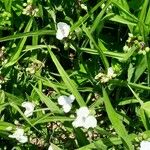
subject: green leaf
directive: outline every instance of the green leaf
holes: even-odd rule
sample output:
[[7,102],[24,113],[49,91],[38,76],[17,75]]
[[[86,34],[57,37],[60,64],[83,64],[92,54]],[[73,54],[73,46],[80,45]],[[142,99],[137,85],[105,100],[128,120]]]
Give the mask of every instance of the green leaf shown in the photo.
[[129,138],[129,136],[122,122],[118,117],[118,115],[112,106],[106,91],[104,87],[103,90],[103,97],[106,110],[109,118],[113,126],[117,133],[121,138],[123,141],[125,147],[130,150],[133,150],[133,147],[131,142]]
[[8,41],[11,40],[23,38],[32,36],[47,35],[55,35],[55,31],[53,30],[42,30],[34,31],[28,32],[30,31],[26,30],[25,33],[20,33],[13,35],[8,36],[0,38],[0,42]]
[[69,122],[75,120],[73,119],[68,117],[58,116],[50,116],[53,114],[47,114],[41,117],[35,118],[31,120],[30,120],[33,125],[41,124],[50,122],[54,122],[58,121],[62,122],[69,121]]
[[150,119],[150,102],[148,102],[150,101],[146,102],[141,105],[141,110],[142,108]]
[[91,28],[90,33],[93,33],[94,32],[96,28],[100,26],[100,23],[104,14],[105,14],[106,10],[110,4],[111,4],[112,0],[107,0],[107,1],[104,8],[103,8],[94,21],[94,23],[93,23]]
[[4,0],[5,8],[5,9],[7,12],[11,12],[12,1],[14,0]]
[[12,130],[14,127],[14,130],[16,126],[8,122],[0,121],[0,130],[7,131],[8,131],[7,128],[12,127]]
[[135,69],[134,82],[137,82],[138,80],[144,72],[147,67],[147,62],[146,64],[147,60],[146,62],[146,56],[143,56],[143,57],[137,65],[136,65]]
[[[25,43],[27,39],[27,37],[23,37],[25,38],[21,39],[17,47],[16,46],[16,51],[15,52],[8,62],[4,67],[8,67],[13,65],[17,62],[19,57],[21,53]],[[31,18],[28,23],[26,27],[24,32],[29,32],[31,28],[33,20],[32,18]]]
[[82,97],[78,91],[75,85],[71,79],[70,79],[68,75],[63,68],[59,62],[56,57],[51,50],[51,47],[49,46],[47,46],[47,48],[52,59],[54,63],[57,68],[57,69],[61,76],[64,82],[68,88],[68,91],[69,89],[74,96],[75,96],[77,101],[80,106],[84,106],[86,105],[83,99],[82,98]]
[[136,26],[137,25],[136,22],[135,22],[128,20],[127,19],[122,17],[123,16],[116,15],[112,17],[111,16],[110,20],[116,22],[128,25]]
[[[89,142],[86,137],[84,132],[79,128],[77,128],[76,130],[75,128],[75,133],[79,146],[79,147],[89,144]],[[82,140],[81,141],[81,139],[82,139]]]
[[90,40],[94,45],[98,52],[101,59],[103,63],[103,66],[104,64],[106,71],[108,69],[109,65],[108,61],[106,57],[103,53],[102,49],[97,45],[94,39],[89,31],[85,26],[86,25],[83,25],[83,29],[86,34]]
[[75,23],[74,24],[71,28],[71,31],[73,31],[78,27],[84,23],[95,11],[106,1],[104,0],[102,0],[96,4],[90,11],[90,12],[87,13],[84,17],[80,17],[78,21]]
[[39,89],[33,86],[34,90],[36,91],[40,98],[42,102],[44,102],[46,105],[51,111],[51,112],[56,113],[62,113],[62,112],[58,106],[49,98],[42,93]]

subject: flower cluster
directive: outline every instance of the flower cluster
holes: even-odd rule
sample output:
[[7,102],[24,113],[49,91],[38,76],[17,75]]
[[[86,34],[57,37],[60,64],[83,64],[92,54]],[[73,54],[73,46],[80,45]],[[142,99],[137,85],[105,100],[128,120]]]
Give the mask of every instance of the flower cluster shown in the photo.
[[[75,128],[79,127],[83,127],[87,129],[91,127],[92,128],[96,127],[97,126],[97,122],[96,118],[92,115],[90,113],[89,109],[86,107],[83,107],[79,108],[76,112],[77,116],[75,120],[74,120],[72,124]],[[75,99],[74,95],[70,95],[69,97],[63,95],[59,97],[58,98],[58,104],[61,105],[62,105],[64,112],[67,113],[71,110],[72,104]]]
[[137,37],[130,33],[129,32],[129,37],[126,42],[125,46],[123,48],[124,52],[126,52],[130,51],[133,46],[136,46],[138,51],[138,54],[142,54],[145,55],[148,51],[149,53],[150,49],[142,39],[142,37],[140,36]]
[[6,54],[5,51],[6,49],[3,45],[0,49],[0,65],[3,65],[7,63],[8,59],[6,59],[5,54]]
[[24,130],[20,128],[17,128],[15,132],[11,135],[9,135],[10,138],[14,138],[20,142],[21,143],[26,143],[28,140],[27,136],[24,135]]
[[[107,7],[106,12],[107,13],[108,13],[112,12],[113,4],[111,4]],[[104,3],[101,5],[101,9],[105,9],[103,8],[107,5]]]
[[32,4],[32,2],[26,2],[28,3],[24,3],[23,5],[25,8],[23,10],[22,14],[29,16],[31,16],[38,17],[39,9]]
[[108,74],[100,73],[94,77],[96,78],[94,79],[99,79],[101,83],[105,83],[112,79],[113,78],[114,78],[118,75],[116,74],[115,74],[113,69],[112,67],[108,68],[107,73]]
[[2,9],[0,12],[0,28],[2,26],[3,27],[7,27],[11,26],[11,13],[7,12],[6,11]]
[[27,72],[32,75],[35,74],[36,71],[45,66],[44,65],[42,62],[41,62],[37,60],[33,62],[29,64],[30,65],[26,68],[26,72]]

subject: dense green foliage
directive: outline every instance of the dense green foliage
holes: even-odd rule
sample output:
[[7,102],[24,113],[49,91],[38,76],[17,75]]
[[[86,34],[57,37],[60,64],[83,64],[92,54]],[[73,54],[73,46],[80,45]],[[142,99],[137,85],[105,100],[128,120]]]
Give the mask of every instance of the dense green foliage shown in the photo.
[[[149,34],[150,32],[150,0],[144,0],[108,0],[32,0],[28,1],[22,0],[0,0],[0,144],[0,149],[15,149],[19,150],[48,149],[50,143],[54,150],[58,150],[63,149],[68,150],[72,150],[76,149],[81,150],[99,149],[106,150],[119,150],[124,149],[131,150],[138,149],[141,141],[150,139],[150,58],[149,46],[150,40]],[[97,127],[86,129],[81,127],[77,128],[73,127],[72,123],[76,116],[76,110],[83,106],[87,106],[97,121]],[[58,103],[58,97],[62,95],[71,95],[75,95],[75,100],[72,104],[71,112],[64,113],[62,108]],[[56,38],[57,30],[59,22],[65,22],[71,27],[69,35],[61,40]],[[22,143],[10,137],[17,128],[23,128],[29,142]],[[22,107],[22,103],[29,101],[35,104],[35,108],[32,116],[28,117],[24,114],[25,109]],[[109,68],[114,70],[109,74]]]

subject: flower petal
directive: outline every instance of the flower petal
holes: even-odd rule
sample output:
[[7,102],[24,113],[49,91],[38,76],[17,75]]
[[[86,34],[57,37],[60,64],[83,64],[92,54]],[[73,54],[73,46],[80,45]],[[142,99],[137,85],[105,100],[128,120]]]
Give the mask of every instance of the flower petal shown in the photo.
[[69,98],[69,99],[71,103],[75,100],[75,96],[74,95],[70,95]]
[[77,128],[78,127],[83,127],[85,123],[85,118],[83,117],[77,117],[72,123],[73,127]]
[[63,22],[59,22],[57,25],[57,29],[56,38],[60,40],[61,40],[66,37],[68,37],[70,30],[70,26],[67,24]]
[[84,128],[86,128],[87,129],[91,127],[91,128],[95,128],[97,125],[97,121],[95,117],[91,115],[90,115],[85,119]]
[[63,109],[65,113],[67,113],[71,110],[72,104],[65,104],[67,105],[63,105]]
[[27,136],[21,136],[17,138],[16,139],[21,143],[26,143],[28,140]]
[[90,113],[87,107],[83,107],[79,108],[76,112],[77,114],[77,118],[78,116],[81,117],[87,117],[89,114]]
[[67,96],[59,96],[58,99],[58,104],[61,105],[65,105],[68,98]]
[[140,150],[150,150],[150,141],[142,141],[140,144]]
[[61,31],[62,30],[57,30],[56,34],[56,38],[59,40],[62,40],[64,37]]
[[24,113],[25,116],[27,117],[32,116],[34,109],[35,105],[31,102],[23,102],[21,106],[25,108],[26,109]]

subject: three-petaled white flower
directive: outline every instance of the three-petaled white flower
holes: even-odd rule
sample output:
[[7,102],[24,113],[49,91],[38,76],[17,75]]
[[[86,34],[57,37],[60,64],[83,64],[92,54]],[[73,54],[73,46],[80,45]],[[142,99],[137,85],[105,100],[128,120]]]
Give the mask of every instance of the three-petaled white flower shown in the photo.
[[150,141],[142,141],[140,144],[140,150],[150,150]]
[[62,105],[63,109],[64,112],[67,113],[71,110],[72,104],[75,99],[74,95],[70,95],[69,97],[62,95],[63,96],[59,96],[58,99],[58,104],[61,105]]
[[97,122],[96,118],[92,115],[90,115],[90,112],[88,108],[86,107],[82,107],[80,108],[76,111],[77,117],[76,118],[72,123],[72,125],[77,128],[78,127],[83,127],[87,129],[91,127],[92,128],[96,127],[97,126]]
[[25,108],[26,109],[24,113],[25,116],[28,117],[32,116],[34,110],[35,104],[34,104],[31,102],[23,102],[21,106]]
[[20,142],[21,143],[26,143],[28,140],[27,136],[24,135],[24,130],[19,128],[17,128],[15,132],[11,135],[9,135],[10,138],[14,138]]
[[67,24],[63,22],[59,22],[57,25],[57,29],[56,36],[57,39],[62,40],[63,38],[68,37],[70,30],[70,26]]

